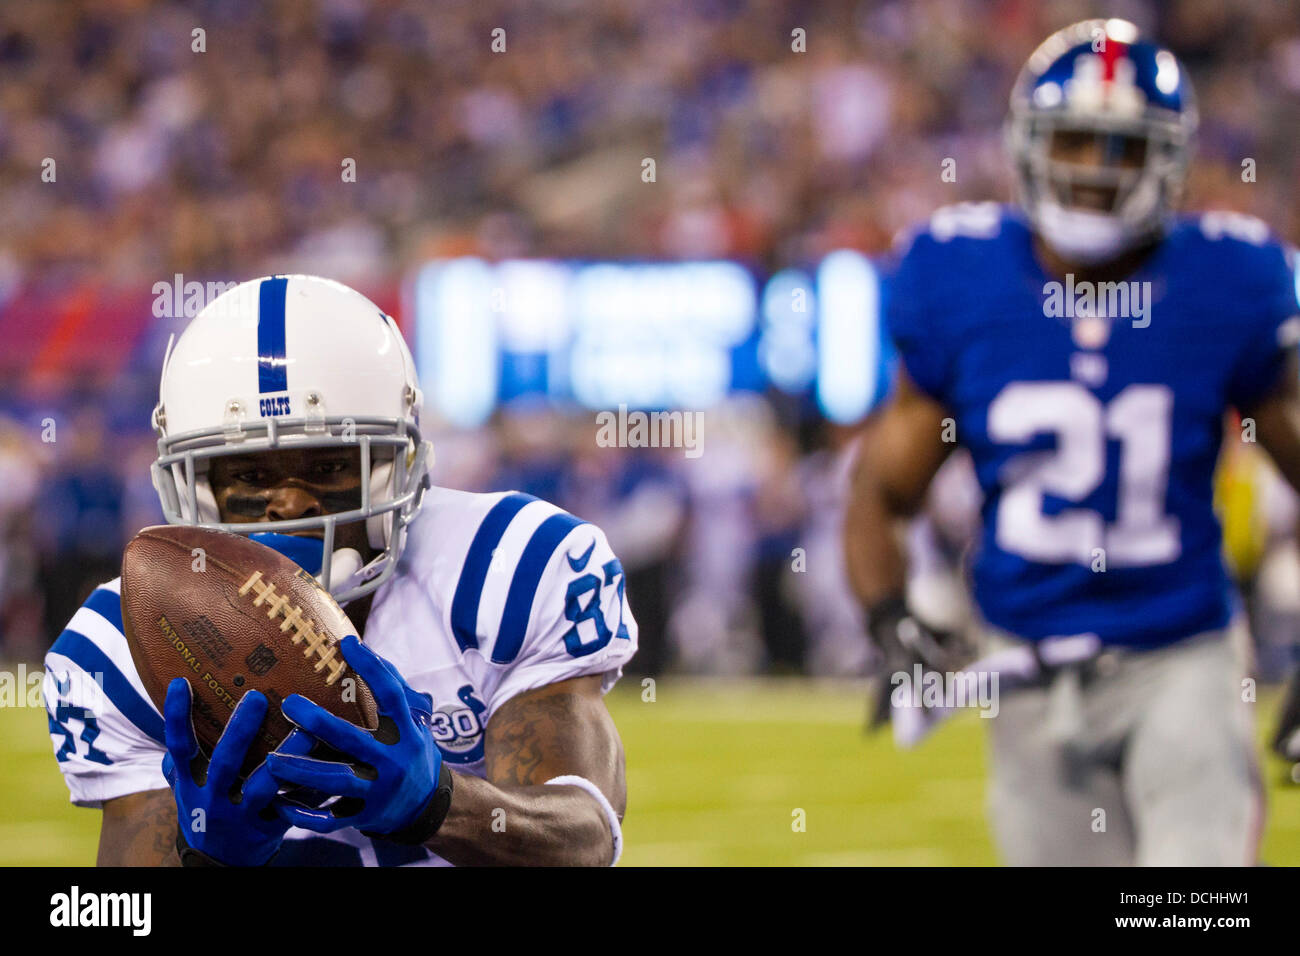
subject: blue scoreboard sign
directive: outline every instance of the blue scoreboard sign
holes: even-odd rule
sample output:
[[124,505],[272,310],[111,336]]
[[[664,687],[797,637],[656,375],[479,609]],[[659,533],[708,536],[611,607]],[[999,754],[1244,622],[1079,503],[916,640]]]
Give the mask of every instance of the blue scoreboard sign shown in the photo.
[[491,263],[473,257],[434,261],[417,271],[410,289],[415,322],[416,360],[430,406],[455,425],[469,428],[483,423],[499,404],[530,394],[590,408],[705,409],[730,393],[774,388],[793,394],[814,393],[822,412],[835,421],[852,422],[866,413],[883,392],[887,351],[880,334],[880,284],[875,266],[859,252],[841,251],[830,254],[811,272],[789,268],[764,279],[738,263],[722,261],[668,263],[513,260]]

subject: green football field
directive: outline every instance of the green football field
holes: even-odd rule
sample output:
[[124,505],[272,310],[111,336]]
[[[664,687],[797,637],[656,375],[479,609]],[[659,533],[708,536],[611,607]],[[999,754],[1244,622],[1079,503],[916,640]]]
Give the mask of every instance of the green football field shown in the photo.
[[[860,684],[777,681],[706,682],[664,676],[656,683],[654,702],[643,702],[641,688],[628,679],[609,698],[627,750],[629,796],[625,865],[971,865],[997,862],[984,820],[985,734],[975,713],[958,718],[912,752],[897,752],[886,735],[863,736],[864,694]],[[100,814],[71,807],[55,763],[42,709],[0,708],[0,864],[92,864]],[[1300,788],[1285,785],[1283,763],[1266,756],[1264,765],[1270,791],[1264,859],[1271,864],[1300,865]],[[1260,738],[1271,728],[1276,694],[1261,701]],[[792,826],[800,818],[805,824],[801,833]]]

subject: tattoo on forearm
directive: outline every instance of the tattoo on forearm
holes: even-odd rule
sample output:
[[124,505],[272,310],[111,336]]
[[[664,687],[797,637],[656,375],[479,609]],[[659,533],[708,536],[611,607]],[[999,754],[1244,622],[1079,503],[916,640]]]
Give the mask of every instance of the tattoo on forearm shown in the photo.
[[148,865],[167,861],[174,853],[176,829],[176,810],[170,790],[160,790],[132,798],[125,812],[114,812],[109,820],[106,812],[98,859],[99,865]]
[[152,837],[152,850],[165,858],[176,848],[177,813],[170,791],[165,801],[156,801],[147,824]]
[[492,717],[486,754],[488,779],[522,786],[543,784],[548,775],[541,771],[547,760],[563,753],[573,728],[573,722],[583,703],[578,694],[565,693],[541,697],[520,697],[509,702]]
[[[621,819],[626,803],[622,744],[600,693],[600,676],[588,676],[527,691],[505,702],[489,719],[485,737],[485,780],[461,777],[446,822],[429,846],[455,864],[598,864],[608,862],[610,828],[600,807],[585,793],[574,787],[542,787],[550,779],[569,774],[586,778],[602,790]],[[510,822],[505,830],[492,826],[503,811]]]

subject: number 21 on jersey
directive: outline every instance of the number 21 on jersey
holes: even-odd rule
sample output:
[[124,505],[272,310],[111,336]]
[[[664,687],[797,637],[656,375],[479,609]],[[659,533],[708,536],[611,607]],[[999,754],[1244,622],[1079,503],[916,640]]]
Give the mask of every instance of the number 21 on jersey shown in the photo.
[[[989,406],[987,430],[992,442],[1021,444],[1040,434],[1055,434],[1056,449],[1026,457],[1025,468],[1003,491],[998,509],[995,541],[1001,549],[1035,562],[1092,564],[1100,548],[1109,567],[1126,567],[1163,564],[1176,560],[1180,552],[1179,521],[1164,513],[1170,455],[1173,392],[1164,385],[1129,385],[1105,405],[1083,386],[1073,382],[1017,382],[1006,386]],[[1045,494],[1077,503],[1092,493],[1105,479],[1107,439],[1117,439],[1120,444],[1116,521],[1106,523],[1098,512],[1082,507],[1066,508],[1048,516],[1043,509]]]

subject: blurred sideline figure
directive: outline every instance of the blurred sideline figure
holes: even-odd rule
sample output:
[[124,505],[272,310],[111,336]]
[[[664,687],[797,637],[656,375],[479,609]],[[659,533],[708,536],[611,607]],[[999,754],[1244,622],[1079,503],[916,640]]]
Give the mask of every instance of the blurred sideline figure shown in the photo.
[[[942,209],[903,246],[895,270],[885,317],[902,361],[894,393],[864,432],[845,531],[850,576],[893,681],[915,671],[938,678],[942,706],[958,706],[956,675],[965,668],[990,696],[978,698],[992,733],[990,810],[1004,860],[1017,865],[1239,865],[1256,863],[1263,808],[1243,656],[1244,618],[1221,553],[1221,533],[1213,510],[1214,476],[1228,408],[1251,420],[1250,433],[1293,486],[1300,484],[1300,389],[1295,354],[1297,311],[1292,254],[1257,220],[1233,214],[1175,215],[1198,121],[1189,79],[1172,53],[1140,37],[1127,21],[1094,19],[1060,30],[1036,49],[1014,86],[1006,140],[1016,176],[1017,207],[980,203]],[[958,634],[925,625],[908,605],[904,553],[892,529],[920,508],[935,472],[958,444],[969,450],[983,500],[971,585],[980,620],[981,663]]]
[[37,660],[43,651],[40,629],[43,603],[36,571],[38,559],[31,532],[31,509],[39,497],[41,472],[38,451],[25,432],[17,424],[0,415],[0,661]]
[[1253,443],[1227,442],[1216,485],[1216,502],[1223,521],[1225,558],[1242,592],[1252,629],[1257,677],[1263,681],[1275,681],[1291,675],[1271,742],[1275,752],[1290,763],[1289,780],[1300,785],[1300,668],[1296,668],[1296,656],[1300,649],[1300,548],[1296,535],[1300,512],[1297,494]]

